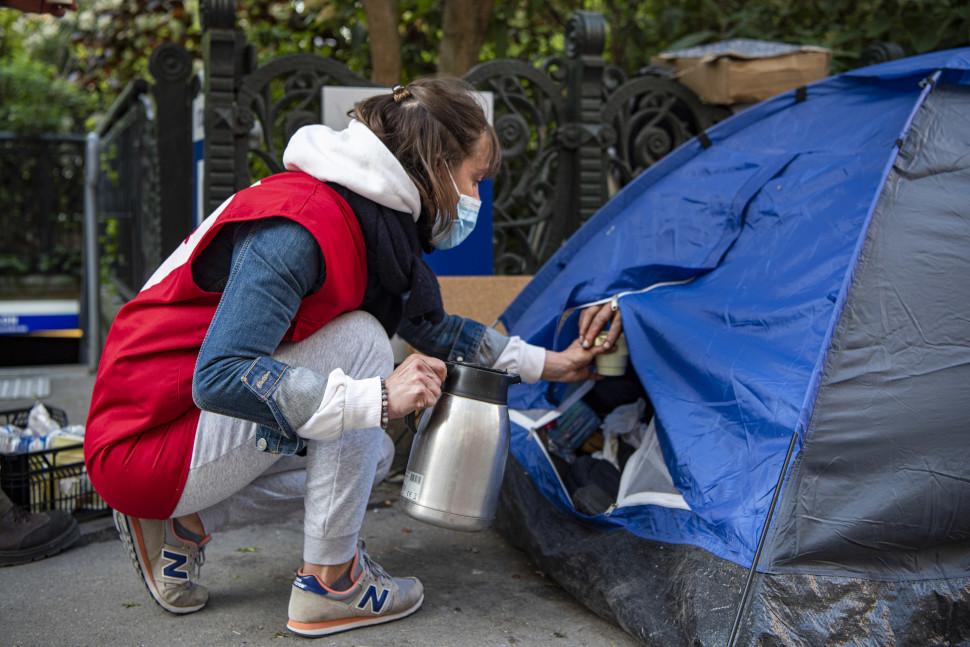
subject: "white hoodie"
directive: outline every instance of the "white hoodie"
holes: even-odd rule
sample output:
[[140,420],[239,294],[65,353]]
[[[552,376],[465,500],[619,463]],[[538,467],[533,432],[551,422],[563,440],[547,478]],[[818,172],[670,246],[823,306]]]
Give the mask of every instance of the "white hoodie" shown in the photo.
[[[287,170],[304,172],[322,181],[339,184],[360,195],[392,209],[408,213],[417,221],[421,211],[420,194],[400,163],[375,134],[362,122],[353,119],[346,130],[339,131],[320,125],[303,126],[293,135],[284,151],[283,162]],[[381,396],[378,378],[354,380],[336,368],[329,376],[322,401],[313,416],[296,431],[301,437],[322,440],[335,438],[344,431],[379,426]],[[545,360],[545,349],[525,343],[521,338],[513,336],[492,367],[519,373],[525,383],[534,383],[540,379]]]
[[303,126],[293,135],[284,151],[283,162],[286,170],[301,171],[322,181],[333,182],[377,203],[398,211],[411,213],[415,223],[420,216],[421,202],[418,190],[398,160],[369,128],[358,120],[352,120],[347,129],[338,132],[324,125]]

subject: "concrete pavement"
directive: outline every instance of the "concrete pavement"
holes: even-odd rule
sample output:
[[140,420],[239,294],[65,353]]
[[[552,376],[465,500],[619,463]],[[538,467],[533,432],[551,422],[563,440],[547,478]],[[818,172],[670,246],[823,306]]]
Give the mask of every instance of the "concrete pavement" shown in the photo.
[[[209,605],[199,613],[177,618],[153,604],[106,521],[84,523],[86,533],[81,545],[44,561],[0,570],[0,645],[280,645],[304,640],[285,632],[289,587],[301,553],[302,519],[298,512],[278,518],[217,533],[208,547],[201,581],[212,591]],[[409,619],[317,640],[312,644],[340,646],[424,645],[441,646],[490,645],[588,646],[636,644],[628,635],[580,606],[552,581],[539,574],[523,554],[511,547],[494,531],[466,534],[438,529],[408,518],[396,505],[398,486],[384,483],[374,494],[363,532],[370,554],[393,575],[418,575],[427,587],[424,607]],[[72,422],[84,422],[92,379],[81,368],[45,369],[52,378],[51,404],[66,409]],[[17,403],[3,401],[0,409],[13,408]],[[2,370],[0,377],[12,375],[12,369]]]

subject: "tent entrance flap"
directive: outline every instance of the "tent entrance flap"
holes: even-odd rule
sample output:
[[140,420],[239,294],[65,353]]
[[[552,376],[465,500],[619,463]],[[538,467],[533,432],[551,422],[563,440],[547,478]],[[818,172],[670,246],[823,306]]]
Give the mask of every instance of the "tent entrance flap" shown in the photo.
[[[689,511],[690,507],[675,485],[665,460],[652,415],[652,407],[642,398],[618,406],[602,420],[592,412],[587,400],[602,408],[593,390],[594,382],[590,381],[577,388],[554,410],[510,410],[510,420],[528,433],[529,444],[535,448],[540,458],[539,464],[550,473],[550,479],[565,506],[572,512],[588,516],[610,516],[615,510],[639,506],[655,506]],[[631,372],[623,378],[627,383],[625,391],[630,392],[629,383],[635,382],[637,390],[645,395],[637,378]]]
[[664,459],[656,431],[655,422],[652,418],[640,440],[640,447],[631,455],[622,472],[616,506],[618,508],[640,505],[654,505],[669,508],[690,509],[682,494],[673,483],[672,477]]

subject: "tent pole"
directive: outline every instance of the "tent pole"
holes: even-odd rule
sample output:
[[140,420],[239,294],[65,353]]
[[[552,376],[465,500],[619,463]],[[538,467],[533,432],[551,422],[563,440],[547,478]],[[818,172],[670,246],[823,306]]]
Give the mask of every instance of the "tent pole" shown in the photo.
[[738,605],[736,615],[728,643],[728,647],[735,647],[742,618],[745,612],[752,582],[757,568],[779,496],[785,475],[798,438],[798,433],[797,429],[792,435],[782,467],[780,471],[773,496],[759,540],[754,558],[746,579]]

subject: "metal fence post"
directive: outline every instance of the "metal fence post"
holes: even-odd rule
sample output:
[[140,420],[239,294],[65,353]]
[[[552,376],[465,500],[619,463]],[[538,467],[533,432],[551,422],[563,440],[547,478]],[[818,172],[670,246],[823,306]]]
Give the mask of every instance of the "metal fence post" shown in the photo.
[[607,24],[605,18],[599,13],[577,10],[568,21],[565,42],[568,61],[566,84],[566,103],[565,112],[567,123],[560,127],[558,134],[559,143],[563,148],[566,171],[571,175],[567,184],[575,193],[567,203],[569,207],[565,220],[565,233],[567,237],[577,230],[606,200],[606,162],[603,149],[599,139],[604,99],[604,80],[605,62],[602,56],[605,44]]
[[237,168],[238,157],[236,150],[238,143],[235,131],[236,113],[236,93],[244,71],[244,64],[248,54],[244,34],[235,28],[235,0],[209,0],[202,2],[204,77],[204,123],[205,137],[204,148],[205,170],[203,182],[203,210],[205,214],[212,212],[226,199],[242,187],[242,169]]
[[88,133],[86,140],[84,172],[85,183],[84,188],[84,225],[83,229],[84,251],[84,290],[86,311],[84,337],[85,341],[85,360],[89,370],[93,372],[97,369],[101,351],[100,316],[100,274],[98,252],[98,219],[96,195],[99,174],[100,152],[100,139],[97,133]]
[[176,248],[192,228],[192,119],[191,92],[192,58],[185,49],[174,43],[165,43],[154,50],[149,61],[149,69],[155,80],[152,90],[156,111],[156,144],[160,192],[160,250],[162,259]]

